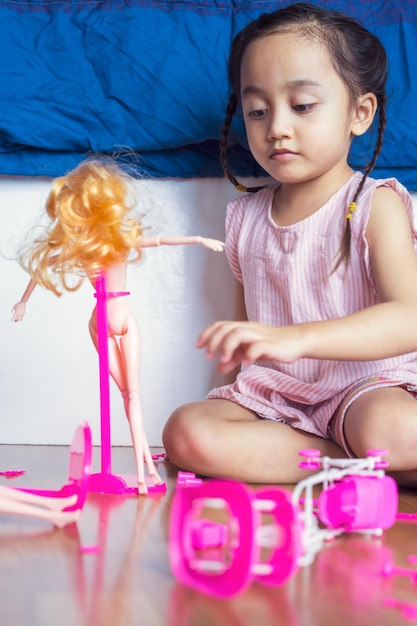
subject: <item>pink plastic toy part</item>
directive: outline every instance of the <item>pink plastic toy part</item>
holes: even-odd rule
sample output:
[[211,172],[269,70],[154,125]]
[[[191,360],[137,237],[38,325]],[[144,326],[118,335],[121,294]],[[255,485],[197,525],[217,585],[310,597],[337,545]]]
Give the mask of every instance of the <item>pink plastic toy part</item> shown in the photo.
[[282,489],[275,487],[255,491],[238,482],[214,480],[192,484],[195,475],[180,476],[172,505],[170,529],[170,560],[173,571],[180,583],[211,596],[223,598],[233,597],[247,588],[254,579],[266,585],[281,585],[298,570],[298,560],[301,550],[301,527],[297,510],[291,503],[290,493]]
[[[310,470],[321,466],[323,470],[297,483],[293,493],[293,503],[300,506],[303,501],[303,516],[305,528],[303,537],[305,554],[303,565],[308,564],[324,542],[344,532],[362,531],[380,536],[384,530],[391,527],[395,522],[398,509],[398,490],[395,481],[386,475],[384,470],[388,463],[381,457],[388,453],[384,450],[369,450],[366,459],[333,459],[329,457],[321,457],[317,451],[308,449],[299,452],[305,459],[299,465]],[[323,485],[317,504],[313,497],[313,486]],[[324,528],[319,527],[318,520],[323,524]],[[305,497],[301,496],[305,490]]]
[[0,472],[0,476],[3,476],[7,478],[8,479],[12,479],[25,474],[25,470],[6,470]]
[[384,562],[382,569],[382,575],[387,578],[390,578],[394,576],[400,576],[404,577],[409,578],[412,583],[417,583],[417,569],[405,568],[396,566],[392,560]]
[[199,486],[203,484],[203,479],[199,478],[193,473],[189,472],[185,472],[179,471],[177,475],[176,487]]
[[417,604],[413,604],[398,600],[394,598],[387,598],[384,602],[385,606],[399,610],[402,616],[405,620],[412,621],[417,621]]
[[81,510],[84,505],[88,491],[88,485],[91,472],[92,458],[92,437],[90,427],[87,422],[77,427],[73,439],[70,449],[70,455],[68,475],[68,482],[59,490],[40,490],[20,488],[20,491],[54,498],[59,498],[77,496],[74,504],[65,508],[64,511]]
[[397,521],[406,522],[413,522],[413,523],[417,521],[417,514],[413,513],[397,513],[396,519]]
[[[389,578],[396,576],[408,578],[412,584],[417,584],[417,569],[396,566],[393,560],[391,559],[385,561],[382,567],[382,574],[384,578]],[[412,621],[417,621],[417,604],[411,604],[392,597],[385,600],[385,606],[391,607],[400,611],[403,618]],[[409,555],[408,559],[407,559],[410,564],[417,564],[417,555]]]
[[395,523],[398,506],[398,490],[395,481],[389,476],[378,477],[372,476],[351,476],[334,483],[319,495],[318,514],[321,521],[329,528],[342,528],[346,532],[361,530],[379,529],[384,530],[390,528]]
[[163,453],[157,453],[152,455],[152,460],[153,458],[154,462],[162,462],[167,460],[167,457],[165,452],[161,452]]
[[[112,473],[110,421],[110,396],[109,373],[108,333],[107,312],[107,298],[111,295],[115,296],[121,294],[110,294],[106,292],[105,274],[101,274],[96,281],[96,291],[97,305],[96,310],[97,320],[100,391],[101,450],[101,472],[91,474],[88,487],[90,491],[117,494],[138,494],[138,476],[117,475]],[[165,483],[155,484],[146,476],[146,484],[148,493],[163,493],[167,490]]]
[[91,439],[91,431],[87,423],[77,428],[71,445],[68,482],[59,490],[41,490],[22,488],[15,488],[0,486],[0,512],[24,515],[41,518],[50,521],[56,526],[62,527],[77,520],[84,504],[87,492],[87,485],[91,469],[92,448]]

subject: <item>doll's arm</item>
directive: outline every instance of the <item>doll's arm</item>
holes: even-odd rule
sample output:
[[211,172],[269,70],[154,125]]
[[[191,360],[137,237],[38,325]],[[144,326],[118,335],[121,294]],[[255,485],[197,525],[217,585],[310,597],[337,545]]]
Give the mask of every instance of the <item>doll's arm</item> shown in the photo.
[[35,288],[37,283],[31,278],[24,292],[20,301],[13,306],[12,311],[12,321],[15,322],[22,321],[26,311],[26,304],[29,299]]
[[199,244],[214,251],[223,251],[224,247],[224,242],[215,239],[202,237],[203,236],[185,236],[181,237],[166,237],[140,238],[139,247],[154,247],[162,245],[180,245]]

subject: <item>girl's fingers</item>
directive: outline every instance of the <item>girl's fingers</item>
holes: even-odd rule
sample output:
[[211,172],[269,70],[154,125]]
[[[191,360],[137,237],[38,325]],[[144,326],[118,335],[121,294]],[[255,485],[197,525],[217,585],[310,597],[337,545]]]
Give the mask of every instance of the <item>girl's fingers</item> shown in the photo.
[[197,348],[204,348],[206,345],[216,326],[222,322],[217,322],[213,324],[212,324],[203,330],[200,334],[197,340],[196,345]]
[[197,341],[196,347],[201,348],[206,348],[207,352],[213,355],[217,349],[218,345],[221,343],[222,339],[229,330],[230,326],[234,324],[233,322],[227,322],[221,321],[214,323],[205,329],[200,335]]
[[260,339],[260,335],[259,330],[251,325],[246,324],[245,326],[240,326],[232,328],[224,338],[221,349],[221,361],[226,362],[230,361],[234,354],[240,352],[240,361],[244,357],[248,349],[252,344]]

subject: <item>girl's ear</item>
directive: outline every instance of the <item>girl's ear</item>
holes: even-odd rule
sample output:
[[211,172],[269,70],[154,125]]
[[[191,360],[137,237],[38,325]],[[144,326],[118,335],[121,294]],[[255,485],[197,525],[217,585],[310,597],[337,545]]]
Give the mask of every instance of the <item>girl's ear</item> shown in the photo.
[[351,133],[355,136],[359,136],[364,134],[368,130],[372,123],[376,113],[377,107],[377,99],[374,93],[370,92],[359,96],[358,100],[357,100],[353,116]]

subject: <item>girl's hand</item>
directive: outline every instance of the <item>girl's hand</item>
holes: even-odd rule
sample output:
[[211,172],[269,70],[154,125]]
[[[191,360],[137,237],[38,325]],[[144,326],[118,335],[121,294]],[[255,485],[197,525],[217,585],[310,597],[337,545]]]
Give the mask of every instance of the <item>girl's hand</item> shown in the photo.
[[224,250],[224,242],[214,239],[202,237],[199,237],[199,239],[198,243],[213,251],[218,251],[220,252]]
[[22,321],[26,311],[26,303],[22,301],[19,301],[12,309],[12,321],[14,322],[18,322]]
[[220,356],[218,371],[223,374],[230,372],[240,363],[249,364],[261,359],[269,359],[289,363],[296,361],[303,356],[302,335],[298,326],[276,327],[260,324],[256,322],[238,321],[221,321],[211,325],[202,332],[197,341],[197,347],[206,349],[207,358],[214,358],[215,354],[219,352]]

